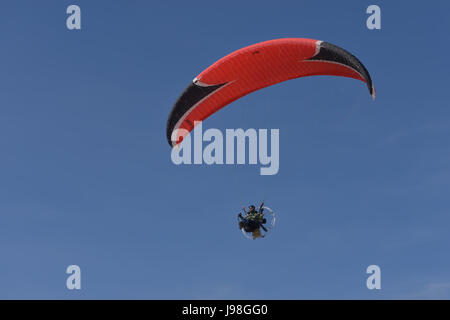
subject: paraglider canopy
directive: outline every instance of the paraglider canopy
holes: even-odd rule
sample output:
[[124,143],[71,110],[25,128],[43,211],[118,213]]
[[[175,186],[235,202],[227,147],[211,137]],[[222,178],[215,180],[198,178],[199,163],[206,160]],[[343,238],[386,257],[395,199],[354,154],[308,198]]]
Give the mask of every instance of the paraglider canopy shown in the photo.
[[169,145],[174,146],[178,145],[189,132],[193,130],[194,126],[230,103],[254,91],[291,79],[308,76],[319,75],[330,75],[346,77],[357,79],[366,83],[370,93],[375,99],[375,90],[369,73],[362,63],[354,56],[345,50],[332,44],[318,40],[301,38],[287,38],[267,41],[255,44],[238,50],[222,58],[200,73],[184,91],[175,103],[171,111],[167,122],[166,133]]

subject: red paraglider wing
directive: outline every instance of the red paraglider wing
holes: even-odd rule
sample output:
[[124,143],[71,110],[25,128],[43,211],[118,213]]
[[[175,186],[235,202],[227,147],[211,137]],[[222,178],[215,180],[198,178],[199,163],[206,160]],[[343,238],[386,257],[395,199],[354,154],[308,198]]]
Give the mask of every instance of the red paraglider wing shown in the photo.
[[181,142],[186,134],[193,130],[194,126],[233,101],[252,92],[277,83],[300,77],[318,75],[331,75],[348,77],[360,80],[366,83],[373,98],[375,97],[375,91],[369,73],[358,59],[340,47],[319,40],[296,38],[272,40],[252,45],[236,51],[219,60],[199,74],[180,96],[176,102],[169,116],[166,131],[168,141],[171,146],[175,146]]

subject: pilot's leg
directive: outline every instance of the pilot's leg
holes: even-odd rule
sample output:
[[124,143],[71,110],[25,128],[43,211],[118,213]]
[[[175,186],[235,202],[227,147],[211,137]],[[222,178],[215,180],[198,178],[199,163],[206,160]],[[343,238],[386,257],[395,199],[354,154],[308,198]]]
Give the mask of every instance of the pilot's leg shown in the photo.
[[259,228],[255,229],[252,233],[252,238],[255,239],[261,237],[262,237],[261,232]]

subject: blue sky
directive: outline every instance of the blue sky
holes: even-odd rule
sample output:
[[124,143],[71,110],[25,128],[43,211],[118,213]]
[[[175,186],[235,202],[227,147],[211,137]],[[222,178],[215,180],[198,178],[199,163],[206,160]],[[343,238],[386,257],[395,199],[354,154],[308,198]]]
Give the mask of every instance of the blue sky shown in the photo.
[[[450,111],[448,107],[448,58],[449,3],[440,2],[402,4],[384,1],[275,1],[177,2],[60,0],[56,1],[1,1],[1,16],[0,141],[0,298],[113,299],[337,299],[450,298],[449,216],[450,198]],[[248,44],[283,37],[304,37],[324,40],[345,48],[357,56],[371,72],[378,96],[372,101],[363,83],[351,79],[328,77],[311,77],[285,82],[244,97],[205,121],[202,128],[280,128],[280,172],[274,176],[259,176],[259,166],[174,166],[170,159],[170,150],[165,138],[165,123],[175,99],[195,76],[219,58]],[[277,212],[278,225],[268,239],[249,241],[236,229],[236,214],[241,206],[263,200]],[[365,27],[365,10],[369,4],[381,5],[383,29],[372,32]],[[68,31],[65,25],[66,9],[69,4],[78,4],[82,11],[82,31]],[[65,289],[65,268],[74,263],[82,269],[82,291]],[[382,289],[370,291],[365,287],[366,269],[372,263],[382,267]]]

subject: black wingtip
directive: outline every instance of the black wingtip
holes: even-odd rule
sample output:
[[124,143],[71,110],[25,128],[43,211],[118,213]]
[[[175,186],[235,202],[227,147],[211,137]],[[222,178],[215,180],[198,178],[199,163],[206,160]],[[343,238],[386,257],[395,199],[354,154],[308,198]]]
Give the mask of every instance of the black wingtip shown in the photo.
[[172,138],[172,134],[179,120],[183,118],[190,110],[192,108],[209,95],[220,88],[226,84],[226,83],[215,85],[198,85],[196,79],[194,79],[194,82],[190,83],[179,97],[175,103],[169,115],[166,126],[166,132],[167,140],[170,146],[173,147],[177,144],[174,144],[171,139]]
[[308,60],[324,61],[328,61],[342,64],[347,66],[351,68],[360,74],[366,82],[369,92],[373,99],[375,99],[376,92],[372,82],[371,76],[365,66],[353,55],[344,49],[340,47],[324,41],[318,44],[319,48],[318,53]]

